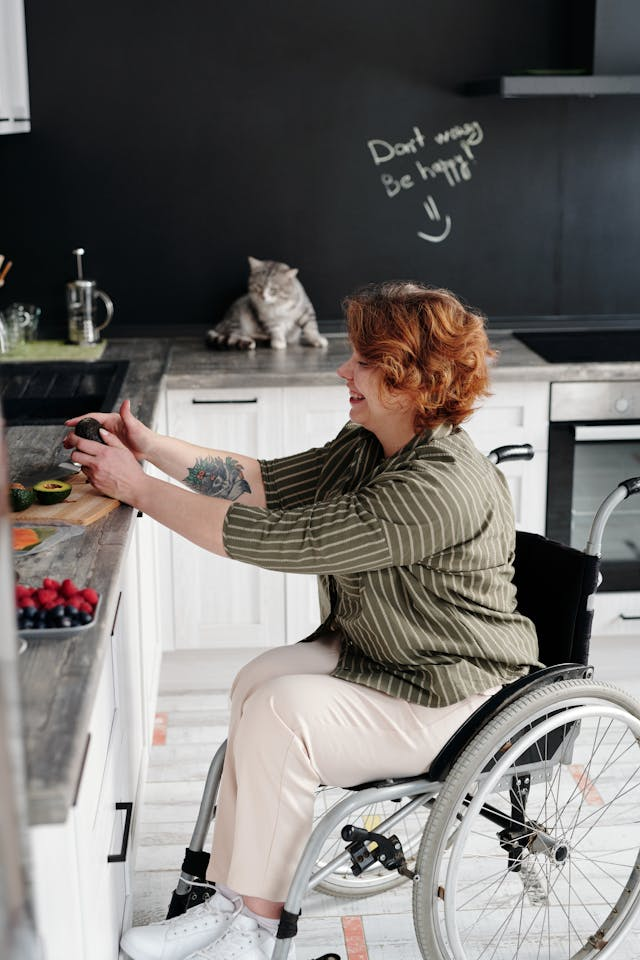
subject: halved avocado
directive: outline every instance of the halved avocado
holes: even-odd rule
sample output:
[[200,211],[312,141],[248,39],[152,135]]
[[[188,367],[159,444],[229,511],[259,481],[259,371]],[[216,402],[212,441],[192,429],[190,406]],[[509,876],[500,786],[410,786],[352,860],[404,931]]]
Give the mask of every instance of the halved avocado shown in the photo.
[[40,504],[49,505],[55,504],[63,501],[68,497],[71,492],[72,488],[70,484],[64,481],[58,480],[44,480],[34,485],[33,490],[37,499]]
[[32,489],[25,488],[23,484],[17,483],[11,483],[9,489],[10,509],[15,512],[20,512],[26,509],[34,503],[36,498]]

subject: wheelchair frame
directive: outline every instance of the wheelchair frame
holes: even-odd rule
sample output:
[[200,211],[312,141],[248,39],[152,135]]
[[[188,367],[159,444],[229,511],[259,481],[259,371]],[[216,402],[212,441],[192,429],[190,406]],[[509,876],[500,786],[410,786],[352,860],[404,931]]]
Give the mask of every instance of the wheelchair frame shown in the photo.
[[[593,669],[585,663],[564,663],[539,669],[503,688],[471,716],[444,746],[425,775],[359,785],[350,789],[345,797],[324,814],[311,833],[293,877],[281,917],[272,960],[286,960],[291,939],[295,937],[304,895],[351,859],[357,874],[359,861],[366,868],[372,862],[390,857],[390,867],[412,880],[414,892],[414,918],[420,946],[425,956],[415,899],[425,896],[419,872],[408,870],[398,838],[386,836],[400,822],[422,806],[434,804],[460,763],[479,763],[475,781],[479,797],[483,797],[483,783],[505,783],[511,797],[510,817],[471,796],[452,799],[454,813],[443,813],[439,820],[449,818],[450,839],[435,836],[431,816],[423,834],[418,861],[440,854],[477,811],[502,829],[500,845],[507,854],[509,872],[520,871],[525,851],[545,852],[552,864],[560,865],[568,855],[560,840],[554,840],[540,824],[528,819],[525,808],[532,778],[536,777],[536,764],[529,759],[514,767],[510,749],[502,756],[485,757],[486,763],[474,756],[474,747],[485,735],[503,737],[503,717],[516,721],[522,704],[535,707],[536,697],[545,700],[557,695],[559,708],[537,719],[525,718],[530,728],[518,731],[516,748],[529,750],[528,758],[562,715],[558,763],[567,764],[581,721],[595,710],[624,715],[640,738],[640,706],[613,688],[592,684]],[[215,814],[215,804],[227,742],[218,748],[208,772],[198,815],[167,916],[174,917],[210,895],[211,887],[204,883],[209,856],[203,849]],[[314,871],[327,838],[356,811],[374,802],[406,801],[372,832],[347,825],[341,833],[347,844],[345,851]],[[600,559],[604,528],[613,510],[628,497],[640,492],[640,476],[622,482],[602,501],[593,521],[584,555]],[[494,464],[515,459],[531,459],[533,451],[529,445],[500,447],[488,455]],[[633,917],[640,906],[640,855],[636,880],[629,883]],[[608,945],[608,929],[594,932],[593,950],[599,952]],[[587,644],[590,634],[593,600],[600,578],[587,602],[588,617]],[[455,907],[446,903],[444,920],[450,933]],[[584,690],[585,705],[565,706],[581,697]],[[441,934],[430,932],[426,936],[439,942]],[[461,950],[454,931],[448,938]],[[610,706],[617,699],[623,703],[616,708]],[[615,917],[609,926],[616,931]],[[550,762],[546,755],[540,767]],[[377,854],[371,856],[371,841]]]

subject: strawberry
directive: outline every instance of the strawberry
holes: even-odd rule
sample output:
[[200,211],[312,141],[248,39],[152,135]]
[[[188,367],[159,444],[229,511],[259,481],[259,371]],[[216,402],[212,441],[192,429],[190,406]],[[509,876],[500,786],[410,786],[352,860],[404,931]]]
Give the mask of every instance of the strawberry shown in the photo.
[[99,596],[95,590],[91,588],[85,588],[82,592],[83,597],[85,601],[93,607],[96,607],[99,597]]

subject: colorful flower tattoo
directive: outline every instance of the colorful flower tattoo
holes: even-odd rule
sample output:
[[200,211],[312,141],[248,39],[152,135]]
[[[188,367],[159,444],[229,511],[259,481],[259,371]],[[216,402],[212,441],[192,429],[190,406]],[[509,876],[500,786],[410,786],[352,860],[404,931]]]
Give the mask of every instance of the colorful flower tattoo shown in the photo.
[[189,468],[187,476],[182,482],[200,494],[224,499],[235,500],[246,492],[251,492],[250,486],[244,478],[242,465],[228,455],[224,460],[219,457],[209,457],[198,459],[193,467]]

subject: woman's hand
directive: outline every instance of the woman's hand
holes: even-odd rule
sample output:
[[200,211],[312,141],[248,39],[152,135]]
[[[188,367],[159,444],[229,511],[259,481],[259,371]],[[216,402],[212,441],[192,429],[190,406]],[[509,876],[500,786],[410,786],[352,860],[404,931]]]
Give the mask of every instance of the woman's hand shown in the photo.
[[[129,450],[137,460],[148,459],[149,452],[156,434],[131,413],[130,401],[126,398],[117,413],[90,413],[83,416],[95,418],[112,436],[120,440],[121,444]],[[63,447],[71,449],[82,449],[79,445],[81,439],[72,431],[63,439]],[[66,426],[73,427],[83,418],[79,416],[65,421]]]
[[132,506],[137,506],[145,484],[148,479],[133,452],[113,433],[101,427],[102,443],[81,438],[74,434],[69,435],[75,438],[73,445],[75,449],[72,455],[73,462],[78,463],[92,485],[101,493]]

